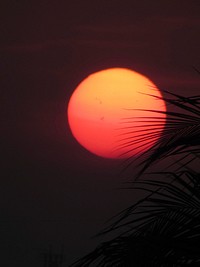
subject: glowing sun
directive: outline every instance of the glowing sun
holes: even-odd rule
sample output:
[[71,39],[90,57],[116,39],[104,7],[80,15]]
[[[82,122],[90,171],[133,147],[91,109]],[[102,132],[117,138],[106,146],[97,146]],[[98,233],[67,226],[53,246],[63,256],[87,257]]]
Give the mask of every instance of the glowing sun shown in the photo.
[[[90,75],[79,84],[71,96],[68,106],[68,122],[73,135],[78,142],[85,148],[96,155],[107,158],[124,158],[140,154],[152,147],[159,138],[165,124],[166,115],[162,112],[166,111],[166,105],[159,90],[154,83],[144,76],[132,70],[121,68],[111,68],[94,73]],[[152,113],[151,110],[157,110],[162,113]]]

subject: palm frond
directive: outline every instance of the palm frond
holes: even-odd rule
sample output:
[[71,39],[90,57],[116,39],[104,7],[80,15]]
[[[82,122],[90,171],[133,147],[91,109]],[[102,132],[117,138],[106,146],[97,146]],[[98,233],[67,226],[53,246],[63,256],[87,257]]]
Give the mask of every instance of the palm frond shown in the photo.
[[[136,190],[142,192],[142,197],[136,202],[118,214],[112,219],[112,224],[96,236],[109,235],[116,236],[108,241],[102,243],[97,248],[87,255],[75,262],[70,266],[77,267],[109,267],[113,266],[120,267],[163,267],[200,266],[200,173],[194,170],[191,165],[197,159],[199,164],[200,152],[200,96],[185,97],[165,91],[169,98],[165,97],[164,99],[168,105],[175,107],[176,111],[169,110],[165,112],[153,110],[148,110],[156,116],[140,118],[148,130],[142,126],[138,126],[134,128],[130,127],[131,120],[136,119],[130,117],[124,119],[124,129],[127,130],[123,134],[119,148],[128,147],[132,151],[133,147],[145,146],[142,142],[146,141],[146,149],[149,145],[149,150],[136,158],[145,157],[141,164],[141,170],[139,175],[143,174],[152,164],[172,156],[178,156],[170,166],[161,172],[150,173],[145,175],[151,175],[152,179],[134,180],[127,189]],[[175,163],[179,167],[174,171],[168,171]],[[158,114],[167,115],[167,122],[165,122],[165,117]],[[136,159],[130,158],[129,165]]]
[[[152,180],[137,181],[133,183],[133,189],[145,191],[147,195],[139,201],[122,212],[111,226],[103,231],[101,234],[110,233],[120,229],[122,233],[109,241],[105,242],[95,249],[93,252],[76,262],[73,266],[130,266],[182,266],[190,264],[193,266],[200,264],[200,249],[199,245],[200,239],[200,174],[193,171],[182,171],[177,173],[171,173],[169,172],[163,173],[165,180]],[[161,175],[161,173],[156,173],[152,175]]]
[[[183,153],[188,154],[192,154],[195,147],[195,156],[200,154],[200,96],[185,97],[165,91],[164,92],[174,98],[164,98],[165,102],[178,109],[178,111],[170,111],[148,110],[148,112],[154,113],[156,116],[146,117],[141,117],[140,123],[141,121],[147,130],[142,130],[131,127],[129,125],[134,118],[130,117],[124,119],[124,128],[127,132],[124,135],[125,137],[121,139],[121,147],[130,147],[130,151],[135,145],[139,146],[145,140],[149,146],[149,149],[141,155],[135,159],[130,157],[129,160],[128,166],[132,164],[136,160],[141,157],[145,159],[140,163],[141,169],[139,176],[154,163],[165,158]],[[163,114],[167,115],[167,122],[164,118],[159,116],[159,114]],[[155,143],[156,138],[159,140]],[[164,131],[162,129],[165,124]],[[154,97],[159,98],[159,97],[151,95]]]

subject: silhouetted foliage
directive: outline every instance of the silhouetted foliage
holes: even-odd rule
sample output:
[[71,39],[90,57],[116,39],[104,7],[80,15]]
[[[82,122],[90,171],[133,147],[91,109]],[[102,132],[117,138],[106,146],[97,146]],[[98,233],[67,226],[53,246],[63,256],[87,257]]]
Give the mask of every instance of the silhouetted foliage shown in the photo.
[[[130,267],[134,266],[159,267],[186,266],[190,265],[195,266],[200,266],[200,172],[194,170],[189,164],[195,159],[199,160],[200,148],[200,96],[186,97],[164,91],[168,95],[175,99],[164,98],[167,103],[174,106],[181,111],[166,111],[167,117],[167,122],[160,138],[143,162],[141,171],[137,177],[138,178],[154,163],[171,156],[182,156],[178,159],[174,159],[175,164],[186,158],[186,163],[182,163],[182,167],[172,172],[171,170],[154,173],[144,174],[151,178],[145,179],[138,179],[130,183],[130,190],[141,190],[143,197],[116,216],[113,223],[107,228],[102,231],[99,235],[112,234],[116,233],[116,237],[99,245],[95,250],[79,260],[72,265],[77,267],[96,266],[108,266]],[[156,116],[151,118],[151,126],[154,122]],[[156,135],[155,128],[149,136]],[[147,133],[140,135],[141,141]],[[153,113],[160,112],[152,110]],[[161,118],[161,125],[164,123]]]
[[143,190],[148,194],[141,200],[128,208],[119,215],[117,220],[108,228],[104,230],[101,234],[112,232],[120,228],[122,233],[115,238],[102,244],[89,254],[77,262],[74,266],[131,266],[184,266],[190,264],[200,266],[200,246],[199,248],[200,237],[200,174],[190,171],[175,173],[162,173],[163,177],[165,181],[150,180],[138,181],[134,183],[134,190]]
[[[141,132],[138,128],[132,127],[133,129],[129,126],[130,122],[136,118],[133,117],[125,118],[124,123],[124,129],[127,129],[127,133],[137,133],[137,141],[138,145],[144,141],[142,140],[149,140],[150,149],[136,158],[130,158],[127,167],[139,158],[144,158],[141,163],[141,169],[138,175],[138,177],[152,165],[158,161],[173,155],[180,156],[183,158],[188,157],[188,161],[190,161],[192,155],[195,159],[200,152],[200,147],[199,149],[200,141],[200,96],[186,97],[171,93],[167,91],[162,91],[167,95],[168,95],[174,98],[163,98],[169,107],[173,107],[177,111],[171,111],[147,110],[156,116],[148,117],[141,117],[140,121],[144,124],[147,129]],[[136,141],[129,136],[128,138],[124,138],[124,141],[120,147],[127,146],[132,147],[133,143]],[[157,117],[156,114],[167,114],[167,120],[161,117]],[[152,142],[159,137],[160,137],[156,143],[151,147]],[[160,98],[157,96],[151,95],[155,98]]]

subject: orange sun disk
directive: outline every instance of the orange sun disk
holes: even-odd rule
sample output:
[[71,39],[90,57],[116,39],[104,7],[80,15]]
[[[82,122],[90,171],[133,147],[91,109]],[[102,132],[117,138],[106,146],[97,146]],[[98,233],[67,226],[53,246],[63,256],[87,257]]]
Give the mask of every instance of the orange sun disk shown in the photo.
[[[90,75],[79,84],[71,96],[68,106],[68,120],[70,128],[74,137],[84,148],[97,155],[106,158],[125,158],[138,155],[144,152],[154,145],[163,129],[165,124],[166,115],[161,113],[152,113],[150,110],[166,111],[166,105],[158,88],[146,77],[132,70],[120,68],[113,68],[100,71]],[[158,134],[154,134],[156,130]],[[156,116],[157,118],[151,119]]]

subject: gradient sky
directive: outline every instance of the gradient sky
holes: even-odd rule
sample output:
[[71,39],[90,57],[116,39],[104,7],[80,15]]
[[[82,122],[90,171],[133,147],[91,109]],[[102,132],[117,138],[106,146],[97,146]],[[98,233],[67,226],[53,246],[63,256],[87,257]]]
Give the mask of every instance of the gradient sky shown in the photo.
[[119,175],[121,167],[118,161],[103,159],[91,154],[78,145],[70,133],[66,118],[66,110],[70,95],[81,80],[91,73],[105,68],[116,67],[124,67],[133,69],[147,76],[160,88],[185,95],[195,95],[199,93],[199,75],[194,71],[193,66],[200,69],[200,4],[196,0],[152,1],[101,1],[88,0],[82,1],[20,1],[9,0],[0,3],[1,23],[0,65],[1,69],[1,133],[3,164],[1,169],[0,192],[0,265],[30,267],[38,266],[41,261],[40,253],[51,245],[56,252],[64,243],[66,259],[66,265],[98,244],[99,240],[89,238],[105,226],[104,221],[127,206],[137,197],[131,192],[118,189],[124,181]]

